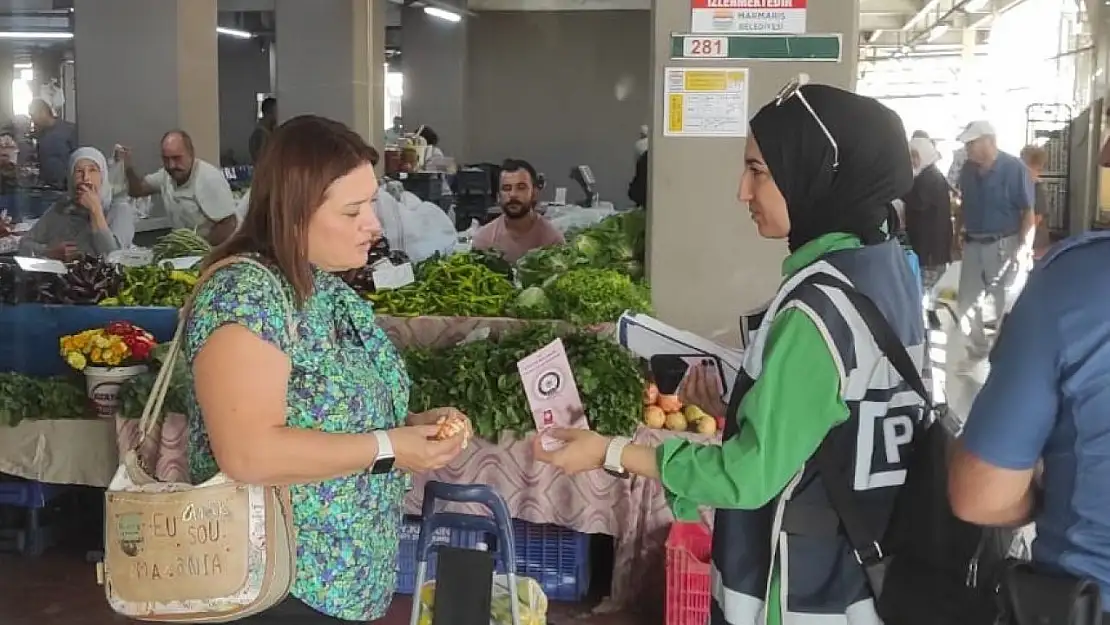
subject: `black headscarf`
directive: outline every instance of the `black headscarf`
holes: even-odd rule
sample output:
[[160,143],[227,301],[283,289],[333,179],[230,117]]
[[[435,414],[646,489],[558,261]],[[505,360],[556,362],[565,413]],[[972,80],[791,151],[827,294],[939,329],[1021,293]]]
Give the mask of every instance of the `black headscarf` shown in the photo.
[[778,106],[774,101],[763,107],[750,122],[751,129],[771,173],[786,202],[791,225],[788,241],[791,252],[826,233],[843,232],[858,235],[864,244],[878,243],[888,238],[885,226],[893,214],[892,201],[907,194],[913,186],[913,172],[904,128],[899,116],[876,100],[829,86],[812,84],[801,88],[802,93],[835,139],[839,148],[839,167],[833,171],[834,149],[826,136],[796,94]]

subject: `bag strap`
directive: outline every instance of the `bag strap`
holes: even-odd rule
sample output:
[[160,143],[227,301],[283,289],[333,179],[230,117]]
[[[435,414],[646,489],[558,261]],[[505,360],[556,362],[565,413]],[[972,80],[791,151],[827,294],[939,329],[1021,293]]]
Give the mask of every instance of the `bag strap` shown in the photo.
[[287,338],[291,340],[296,338],[294,311],[295,309],[280,281],[268,267],[253,258],[242,256],[232,256],[220,260],[207,267],[194,286],[192,292],[179,312],[178,323],[159,372],[156,377],[140,418],[138,439],[131,451],[137,452],[160,421],[163,405],[172,380],[173,372],[181,350],[185,326],[193,308],[194,301],[202,286],[206,282],[219,270],[229,266],[242,263],[252,265],[262,270],[282,295],[283,310],[287,313],[285,318]]
[[[881,596],[886,554],[882,552],[880,532],[871,527],[857,505],[853,491],[839,466],[837,455],[828,435],[815,453],[814,460],[832,506],[839,520],[857,561],[863,568],[875,597]],[[821,272],[804,279],[796,289],[809,284],[834,288],[844,294],[861,317],[884,355],[911,389],[924,400],[927,412],[934,410],[934,404],[910,355],[883,313],[871,299],[846,281]]]
[[862,318],[885,357],[889,360],[899,375],[925,403],[927,412],[934,409],[933,401],[925,386],[920,373],[901,340],[884,315],[872,299],[847,282],[829,274],[821,273],[806,278],[801,284],[813,284],[835,288],[845,295]]

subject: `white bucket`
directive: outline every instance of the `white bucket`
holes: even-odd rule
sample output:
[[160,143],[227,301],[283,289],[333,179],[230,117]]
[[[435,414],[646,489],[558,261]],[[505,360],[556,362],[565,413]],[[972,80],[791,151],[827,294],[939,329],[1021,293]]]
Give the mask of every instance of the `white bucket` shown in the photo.
[[147,365],[134,365],[122,367],[111,367],[89,366],[84,369],[86,383],[87,395],[95,408],[96,415],[101,418],[114,419],[118,414],[120,406],[119,392],[122,384],[132,378],[147,371]]

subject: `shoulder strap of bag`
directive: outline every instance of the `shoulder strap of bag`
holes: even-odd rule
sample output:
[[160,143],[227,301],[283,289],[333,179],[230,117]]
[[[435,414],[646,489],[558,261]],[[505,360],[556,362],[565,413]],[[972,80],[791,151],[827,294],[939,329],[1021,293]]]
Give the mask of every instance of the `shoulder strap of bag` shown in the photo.
[[208,280],[220,269],[236,264],[242,263],[254,265],[263,271],[282,295],[287,337],[291,340],[296,338],[294,311],[294,307],[281,283],[271,270],[257,260],[244,256],[232,256],[216,262],[209,266],[199,278],[185,304],[180,310],[175,332],[164,358],[161,368],[153,384],[139,422],[139,438],[131,450],[137,452],[160,421],[164,401],[172,380],[173,371],[181,350],[185,325],[192,310],[194,301],[202,286]]
[[[830,437],[826,437],[816,452],[814,459],[831,504],[839,519],[856,559],[864,569],[873,593],[877,598],[881,595],[886,555],[882,552],[880,531],[871,527],[857,505],[853,491],[839,466],[835,451],[830,443]],[[872,300],[849,283],[829,274],[814,274],[802,282],[799,287],[809,284],[825,286],[836,289],[845,295],[860,315],[884,355],[911,389],[924,400],[927,415],[934,410],[933,401],[912,358],[884,315]]]

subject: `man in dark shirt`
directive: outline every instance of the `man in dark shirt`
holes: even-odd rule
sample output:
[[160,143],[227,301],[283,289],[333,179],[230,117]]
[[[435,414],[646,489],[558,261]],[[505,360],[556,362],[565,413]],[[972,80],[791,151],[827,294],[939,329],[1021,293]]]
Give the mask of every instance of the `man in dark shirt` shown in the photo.
[[261,103],[261,116],[249,140],[249,151],[252,164],[257,164],[262,154],[263,149],[270,135],[277,126],[277,99],[269,96]]
[[68,176],[68,163],[70,155],[78,146],[75,126],[71,123],[57,118],[52,108],[44,99],[34,99],[31,104],[29,110],[34,125],[39,167],[39,180],[42,185],[62,189],[66,188]]

